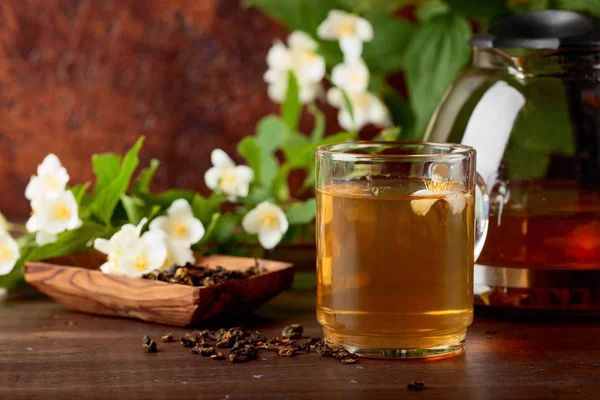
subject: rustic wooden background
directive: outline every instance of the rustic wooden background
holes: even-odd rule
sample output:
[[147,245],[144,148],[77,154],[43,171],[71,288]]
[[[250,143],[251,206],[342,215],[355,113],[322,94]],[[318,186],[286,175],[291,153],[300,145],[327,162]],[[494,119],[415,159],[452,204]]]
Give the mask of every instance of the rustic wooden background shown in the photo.
[[161,163],[154,190],[172,187],[204,190],[203,176],[210,163],[208,157],[212,148],[221,147],[232,154],[240,137],[253,132],[256,122],[263,116],[279,108],[266,97],[266,86],[262,78],[266,68],[265,55],[276,37],[285,38],[285,30],[254,9],[244,9],[238,0],[1,0],[0,5],[0,210],[10,216],[25,216],[30,210],[23,196],[26,185],[37,164],[50,152],[56,152],[70,172],[72,182],[83,182],[92,178],[90,157],[93,153],[109,151],[122,152],[132,145],[141,134],[147,136],[142,156],[142,164],[157,157]]

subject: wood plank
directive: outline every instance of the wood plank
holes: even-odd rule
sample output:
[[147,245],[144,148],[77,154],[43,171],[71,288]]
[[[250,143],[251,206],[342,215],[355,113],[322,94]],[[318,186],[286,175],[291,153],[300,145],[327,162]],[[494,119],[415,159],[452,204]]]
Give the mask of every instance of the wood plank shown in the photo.
[[[438,361],[411,361],[361,360],[355,365],[345,365],[313,353],[285,359],[271,352],[259,352],[260,360],[243,364],[232,364],[227,361],[214,361],[190,353],[178,344],[159,344],[159,353],[145,354],[141,347],[142,335],[149,335],[155,339],[168,332],[181,335],[190,330],[165,327],[133,320],[102,317],[70,312],[62,306],[49,302],[0,305],[3,328],[0,332],[0,398],[19,399],[75,398],[164,399],[269,399],[359,398],[400,399],[406,398],[458,400],[467,399],[529,400],[538,399],[597,399],[600,382],[600,347],[596,344],[600,333],[599,318],[530,320],[478,316],[469,330],[465,355]],[[269,302],[254,315],[235,322],[261,331],[269,336],[279,335],[282,327],[290,323],[303,323],[307,335],[315,336],[323,334],[315,319],[315,292],[294,292],[288,291]],[[407,391],[406,384],[415,379],[425,381],[427,389],[419,393]],[[485,334],[489,328],[496,328],[497,334]]]

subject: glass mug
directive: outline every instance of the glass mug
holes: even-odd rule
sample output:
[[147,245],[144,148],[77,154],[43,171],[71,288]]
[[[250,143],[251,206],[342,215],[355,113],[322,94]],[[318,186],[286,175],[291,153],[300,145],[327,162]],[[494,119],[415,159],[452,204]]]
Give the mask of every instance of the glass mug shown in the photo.
[[462,352],[467,329],[473,319],[473,265],[483,246],[487,231],[488,197],[484,182],[475,171],[476,151],[465,145],[412,142],[355,142],[321,146],[316,150],[317,200],[317,316],[327,343],[369,357],[415,358],[448,356]]

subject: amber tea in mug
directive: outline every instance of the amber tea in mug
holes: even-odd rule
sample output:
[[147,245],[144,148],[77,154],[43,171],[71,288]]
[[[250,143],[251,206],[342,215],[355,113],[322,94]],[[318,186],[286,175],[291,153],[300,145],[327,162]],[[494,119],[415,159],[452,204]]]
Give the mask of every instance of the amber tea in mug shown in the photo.
[[[318,280],[317,315],[328,343],[368,356],[409,358],[448,355],[462,351],[467,328],[473,320],[473,270],[476,240],[483,241],[487,222],[485,215],[475,224],[475,151],[467,146],[423,143],[349,143],[322,147],[317,150],[317,214]],[[482,195],[480,203],[482,209],[487,208]]]

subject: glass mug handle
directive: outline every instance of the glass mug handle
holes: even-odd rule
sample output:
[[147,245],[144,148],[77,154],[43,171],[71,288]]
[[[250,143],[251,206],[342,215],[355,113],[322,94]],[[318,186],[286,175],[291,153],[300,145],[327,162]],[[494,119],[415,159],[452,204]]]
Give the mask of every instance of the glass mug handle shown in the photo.
[[489,195],[485,181],[479,173],[476,173],[476,184],[477,186],[475,200],[475,236],[474,257],[474,261],[477,261],[482,251],[487,236],[489,221]]

